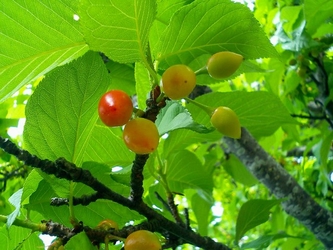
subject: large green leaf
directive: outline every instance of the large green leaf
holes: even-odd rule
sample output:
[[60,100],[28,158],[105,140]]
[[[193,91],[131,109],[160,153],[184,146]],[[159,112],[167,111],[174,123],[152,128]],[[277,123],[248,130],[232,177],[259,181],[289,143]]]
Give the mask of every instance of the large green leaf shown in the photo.
[[86,148],[85,154],[82,159],[85,161],[95,161],[108,164],[110,166],[115,166],[119,165],[122,166],[126,166],[132,162],[135,154],[128,150],[123,141],[121,137],[117,136],[111,129],[107,127],[103,124],[104,125],[96,125],[93,129]]
[[156,1],[158,2],[157,9],[156,21],[166,24],[168,24],[171,18],[174,14],[176,12],[182,7],[194,1],[192,0],[159,0],[161,1]]
[[95,1],[89,0],[82,0],[79,13],[83,32],[88,43],[91,49],[103,52],[110,58],[116,61],[124,63],[139,61],[145,57],[148,40],[149,31],[155,16],[156,10],[156,4],[154,0],[116,0],[112,1],[106,0]]
[[10,96],[17,90],[25,84],[39,77],[58,66],[69,62],[85,53],[88,49],[81,33],[78,29],[78,22],[74,20],[73,16],[76,12],[76,1],[54,1],[40,0],[32,1],[14,0],[12,1],[3,1],[0,5],[0,76],[0,102]]
[[280,83],[281,83],[284,77],[285,70],[285,66],[284,62],[283,62],[277,58],[271,58],[269,61],[268,67],[273,71],[268,74],[264,74],[265,80],[265,86],[269,91],[278,96],[279,94]]
[[[254,136],[266,136],[271,134],[280,126],[287,123],[297,123],[289,114],[287,110],[281,102],[279,98],[268,92],[226,92],[220,93],[216,92],[214,93],[209,93],[201,96],[196,99],[198,102],[203,103],[211,107],[226,106],[234,110],[240,120],[241,126],[246,127]],[[209,116],[203,111],[191,104],[187,106],[196,121],[207,126],[210,124]]]
[[37,249],[41,249],[45,248],[43,243],[38,237],[37,233],[31,233],[31,231],[32,230],[21,227],[14,226],[9,229],[9,232],[8,230],[4,225],[0,230],[0,241],[1,249],[4,250],[22,249],[23,250]]
[[213,206],[213,202],[210,202],[205,199],[203,199],[198,193],[194,193],[191,199],[191,207],[195,215],[198,225],[198,231],[201,235],[205,236],[208,232],[209,220],[209,216],[211,213],[211,207]]
[[124,91],[130,95],[134,95],[136,93],[135,88],[136,87],[134,75],[134,69],[131,65],[121,64],[113,61],[109,61],[106,65],[109,71],[110,78],[111,80],[110,87],[113,89],[120,89]]
[[156,50],[157,60],[165,64],[164,66],[180,63],[188,64],[202,54],[212,54],[220,51],[229,50],[241,54],[247,59],[252,59],[264,57],[276,56],[276,52],[260,27],[258,22],[254,17],[251,11],[244,5],[226,0],[208,0],[206,1],[196,1],[191,4],[187,5],[174,14],[169,25],[165,30],[160,38],[160,42]]
[[146,67],[140,62],[139,62],[135,64],[135,79],[136,85],[135,83],[136,88],[137,102],[138,108],[143,109],[143,111],[146,107],[146,101],[149,97],[149,93],[151,89],[152,85],[151,85],[149,73]]
[[[35,192],[31,195],[29,200],[29,204],[23,206],[27,209],[31,209],[41,214],[45,218],[49,218],[56,222],[64,224],[66,226],[70,226],[69,215],[69,210],[67,206],[54,207],[50,206],[51,198],[58,197],[56,193],[52,188],[50,184],[46,180],[42,180],[39,185]],[[52,184],[55,186],[58,184],[56,182]]]
[[105,162],[109,164],[113,164],[128,163],[132,155],[121,141],[111,130],[100,123],[98,117],[97,111],[98,101],[101,95],[108,89],[109,81],[106,69],[101,59],[97,53],[90,52],[83,57],[50,73],[39,85],[29,100],[26,109],[26,116],[27,118],[24,133],[25,145],[31,153],[38,155],[40,157],[53,160],[59,157],[65,157],[66,159],[79,165],[85,160]]
[[240,210],[237,218],[236,227],[236,231],[235,242],[238,242],[245,233],[249,230],[265,222],[269,219],[270,209],[277,204],[281,203],[281,200],[263,200],[258,199],[254,200],[250,200],[243,204]]
[[194,1],[192,0],[160,0],[162,1],[157,1],[157,11],[155,21],[154,21],[150,31],[150,44],[153,49],[158,42],[161,35],[169,23],[172,16],[182,7]]
[[249,171],[242,163],[240,160],[233,155],[230,155],[222,164],[223,167],[229,175],[231,175],[234,180],[243,184],[247,186],[252,186],[259,182],[258,181]]
[[184,150],[170,156],[167,162],[167,180],[169,183],[171,190],[176,192],[183,193],[185,188],[197,189],[201,189],[209,193],[213,186],[213,182],[211,173],[204,171],[202,164],[195,154],[186,150]]
[[280,15],[280,19],[284,28],[284,30],[288,33],[292,32],[293,31],[293,27],[299,17],[303,15],[302,14],[303,6],[284,6],[286,7],[282,8]]

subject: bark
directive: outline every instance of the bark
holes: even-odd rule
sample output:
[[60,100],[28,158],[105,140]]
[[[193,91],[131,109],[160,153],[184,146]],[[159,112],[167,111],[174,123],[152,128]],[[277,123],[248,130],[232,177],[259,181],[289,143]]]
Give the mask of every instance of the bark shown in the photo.
[[226,137],[222,138],[228,147],[228,151],[236,155],[253,175],[262,183],[278,198],[287,198],[282,204],[285,211],[290,215],[294,217],[309,229],[315,236],[319,240],[324,244],[327,249],[333,249],[333,213],[323,208],[317,203],[311,197],[296,181],[289,173],[266,152],[250,134],[246,129],[242,128],[242,134],[241,138],[237,140]]

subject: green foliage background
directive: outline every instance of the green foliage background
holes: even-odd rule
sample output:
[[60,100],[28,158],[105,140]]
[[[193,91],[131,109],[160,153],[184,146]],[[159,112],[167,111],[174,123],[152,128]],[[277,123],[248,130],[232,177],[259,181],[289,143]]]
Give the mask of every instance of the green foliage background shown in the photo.
[[[333,90],[332,71],[333,2],[322,0],[258,0],[254,2],[236,3],[226,0],[164,0],[68,1],[15,1],[2,1],[0,10],[0,135],[10,138],[33,154],[51,160],[62,157],[90,171],[107,186],[126,196],[129,192],[130,168],[135,155],[126,148],[121,139],[121,128],[107,128],[98,120],[97,105],[100,96],[108,89],[122,89],[131,95],[136,94],[139,108],[143,108],[152,84],[157,84],[164,69],[173,64],[183,63],[198,71],[211,54],[225,50],[242,54],[246,60],[232,78],[221,81],[213,80],[206,74],[198,76],[198,85],[209,85],[211,92],[195,99],[212,107],[223,105],[232,108],[240,118],[241,125],[249,130],[266,150],[326,209],[333,210],[333,190],[329,175],[333,170],[332,145],[332,118],[313,102],[321,95],[321,90],[311,76],[316,72],[319,55],[323,58],[323,67],[326,71],[328,88]],[[310,232],[283,211],[280,205],[237,159],[224,153],[220,134],[212,130],[207,114],[194,105],[171,101],[161,112],[156,121],[162,138],[157,153],[152,154],[145,168],[144,200],[167,217],[172,218],[153,193],[157,192],[166,199],[162,183],[156,181],[158,158],[167,163],[165,171],[167,183],[175,195],[181,212],[187,206],[190,210],[191,226],[201,234],[206,235],[226,244],[244,249],[324,249]],[[0,196],[0,214],[11,215],[10,220],[0,228],[0,245],[12,249],[21,245],[23,249],[34,249],[43,245],[36,234],[30,234],[29,230],[13,226],[7,229],[16,217],[37,222],[43,219],[51,219],[70,227],[68,207],[49,207],[50,197],[78,196],[92,192],[89,188],[47,175],[37,170],[26,169],[14,158],[0,150],[0,170],[10,172],[17,168],[24,169],[23,178],[11,178]],[[87,225],[93,227],[102,219],[113,218],[122,228],[126,223],[142,221],[142,216],[113,202],[100,200],[87,206],[75,206],[75,215]],[[88,250],[91,246],[85,235],[78,235],[70,241],[66,249],[73,249],[75,240],[80,241]],[[25,121],[23,134],[12,137],[9,129],[18,126],[19,121]],[[332,92],[324,101],[323,106],[333,101]],[[110,60],[104,62],[100,54],[106,55]],[[313,119],[327,114],[328,119]],[[300,154],[291,154],[296,149],[301,149]],[[178,249],[192,249],[188,244]],[[121,171],[111,171],[115,167],[121,167]]]

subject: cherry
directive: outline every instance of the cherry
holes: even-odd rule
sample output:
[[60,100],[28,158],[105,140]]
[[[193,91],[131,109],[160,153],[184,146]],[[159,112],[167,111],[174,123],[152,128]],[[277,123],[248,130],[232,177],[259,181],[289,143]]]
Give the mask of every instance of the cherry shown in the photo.
[[137,154],[148,154],[154,151],[157,147],[159,143],[159,135],[158,130],[155,124],[151,121],[147,119],[143,118],[136,118],[131,120],[125,125],[123,133],[123,139],[127,147],[132,151]]
[[100,229],[106,231],[110,229],[114,229],[118,230],[119,228],[118,223],[110,219],[106,219],[102,221],[97,225],[97,227],[95,228]]
[[240,55],[232,52],[226,51],[222,51],[224,52],[219,52],[211,56],[208,60],[206,66],[208,72],[211,77],[218,79],[226,78],[231,76],[239,67],[243,60],[243,56]]
[[168,68],[162,75],[161,84],[164,92],[170,99],[177,100],[187,97],[191,93],[194,88],[196,84],[196,76],[193,70],[187,66],[182,64],[177,64],[179,65],[174,65]]
[[212,114],[210,120],[213,126],[221,133],[227,136],[235,139],[239,139],[241,136],[241,128],[239,120],[237,116],[234,111],[227,107],[225,107],[221,106],[221,107],[216,108]]
[[117,126],[121,126],[127,123],[132,116],[133,108],[133,104],[131,99],[124,91],[120,90],[112,90],[105,93],[101,98],[98,105],[98,110],[99,116],[103,123],[108,126],[112,127]]
[[124,249],[127,250],[161,250],[162,248],[161,244],[157,236],[153,233],[149,231],[145,230],[139,230],[130,234],[126,239],[124,245]]

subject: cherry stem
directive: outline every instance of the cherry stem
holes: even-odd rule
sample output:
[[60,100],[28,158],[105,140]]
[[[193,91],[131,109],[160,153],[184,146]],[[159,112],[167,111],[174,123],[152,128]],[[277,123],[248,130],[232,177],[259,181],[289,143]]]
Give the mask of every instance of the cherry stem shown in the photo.
[[156,102],[157,103],[158,103],[163,100],[163,99],[165,96],[165,95],[162,91],[161,94],[157,97]]
[[138,108],[135,108],[134,106],[133,111],[135,116],[137,117],[141,117],[146,113],[144,111]]
[[208,72],[206,66],[203,67],[199,69],[194,72],[196,75],[207,74]]
[[190,103],[194,104],[195,105],[203,110],[211,117],[213,112],[214,112],[215,108],[208,106],[198,102],[187,97],[185,98],[184,99]]
[[79,224],[79,221],[76,219],[74,211],[73,199],[74,195],[74,188],[76,184],[72,181],[70,183],[70,188],[69,203],[69,207],[70,221],[73,226],[75,226]]
[[158,153],[157,154],[156,153],[157,157],[160,167],[157,169],[160,179],[160,181],[165,190],[167,198],[167,204],[171,213],[177,224],[178,224],[183,227],[186,227],[185,223],[184,223],[180,217],[177,205],[174,202],[174,198],[173,194],[170,189],[166,175],[167,175],[167,167],[166,163],[163,163]]

